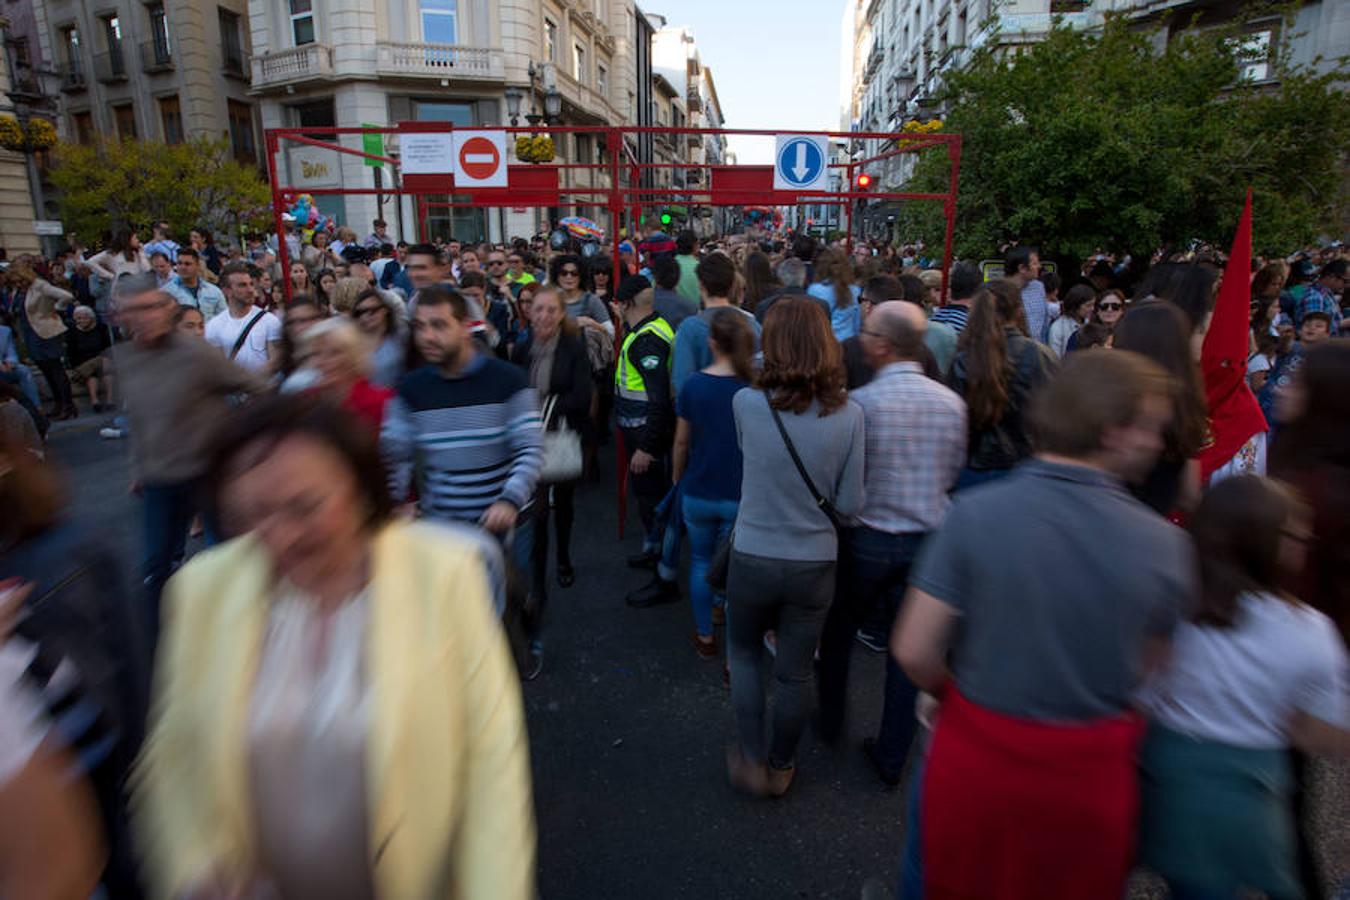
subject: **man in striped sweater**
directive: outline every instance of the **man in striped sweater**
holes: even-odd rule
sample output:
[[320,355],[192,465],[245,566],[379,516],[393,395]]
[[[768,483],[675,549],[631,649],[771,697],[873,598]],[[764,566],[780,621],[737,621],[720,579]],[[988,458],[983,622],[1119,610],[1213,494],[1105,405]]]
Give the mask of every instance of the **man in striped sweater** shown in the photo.
[[[506,542],[533,496],[542,459],[541,430],[537,399],[523,370],[483,352],[472,338],[466,301],[459,293],[437,286],[420,289],[412,321],[415,346],[431,364],[406,375],[386,409],[380,444],[389,472],[391,491],[397,502],[407,499],[415,475],[419,508],[424,517],[477,524]],[[513,556],[529,559],[523,533],[516,539]]]

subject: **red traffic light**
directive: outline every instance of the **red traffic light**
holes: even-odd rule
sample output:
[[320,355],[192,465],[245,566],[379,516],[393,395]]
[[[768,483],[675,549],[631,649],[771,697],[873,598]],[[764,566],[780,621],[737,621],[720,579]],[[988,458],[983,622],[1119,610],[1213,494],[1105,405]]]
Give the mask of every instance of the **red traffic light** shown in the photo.
[[858,176],[857,181],[857,185],[859,189],[866,189],[870,188],[872,182],[872,178],[870,175],[863,173]]

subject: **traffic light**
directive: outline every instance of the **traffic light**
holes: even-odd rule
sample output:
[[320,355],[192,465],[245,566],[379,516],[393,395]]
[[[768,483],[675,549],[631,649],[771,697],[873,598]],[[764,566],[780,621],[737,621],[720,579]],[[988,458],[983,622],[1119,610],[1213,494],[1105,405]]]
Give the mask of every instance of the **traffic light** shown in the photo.
[[869,190],[872,183],[872,176],[865,173],[860,173],[857,178],[857,186],[859,190]]
[[671,222],[671,217],[669,213],[662,213],[661,217],[661,221],[662,225],[669,225]]

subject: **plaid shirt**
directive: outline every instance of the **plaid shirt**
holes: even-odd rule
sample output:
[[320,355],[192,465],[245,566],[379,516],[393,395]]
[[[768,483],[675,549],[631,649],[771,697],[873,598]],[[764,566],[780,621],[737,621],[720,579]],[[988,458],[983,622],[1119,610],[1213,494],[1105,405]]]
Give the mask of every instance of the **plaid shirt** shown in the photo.
[[1296,325],[1300,327],[1306,315],[1315,312],[1328,313],[1332,319],[1330,332],[1333,337],[1339,334],[1342,321],[1342,315],[1337,297],[1327,288],[1317,282],[1308,285],[1301,299],[1297,302],[1294,316]]
[[966,459],[967,419],[965,403],[954,391],[924,376],[919,363],[897,362],[883,367],[869,384],[852,392],[850,397],[863,408],[866,445],[865,464],[865,504],[857,520],[866,527],[893,534],[931,532],[939,526],[949,506],[948,493],[954,485]]

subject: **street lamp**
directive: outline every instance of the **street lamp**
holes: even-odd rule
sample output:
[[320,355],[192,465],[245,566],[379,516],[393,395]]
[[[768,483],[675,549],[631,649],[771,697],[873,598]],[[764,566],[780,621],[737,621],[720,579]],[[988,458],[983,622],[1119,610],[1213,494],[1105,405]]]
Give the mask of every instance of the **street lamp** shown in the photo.
[[505,89],[504,96],[508,116],[513,127],[518,125],[521,103],[524,95],[522,90],[514,85]]
[[562,98],[560,93],[556,87],[550,87],[545,93],[544,100],[546,117],[550,124],[557,124],[561,117]]

